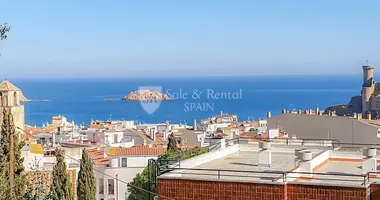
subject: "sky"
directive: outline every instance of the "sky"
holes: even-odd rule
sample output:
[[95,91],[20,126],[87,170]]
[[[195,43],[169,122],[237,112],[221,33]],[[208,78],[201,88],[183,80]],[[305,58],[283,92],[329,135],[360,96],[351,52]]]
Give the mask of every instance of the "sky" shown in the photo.
[[9,23],[12,28],[8,35],[8,40],[0,41],[0,77],[40,78],[119,77],[162,76],[229,76],[250,75],[361,74],[363,64],[368,63],[380,66],[380,1],[374,0],[361,1],[351,0],[320,0],[316,1],[300,0],[166,0],[80,0],[34,0],[1,0],[0,23]]

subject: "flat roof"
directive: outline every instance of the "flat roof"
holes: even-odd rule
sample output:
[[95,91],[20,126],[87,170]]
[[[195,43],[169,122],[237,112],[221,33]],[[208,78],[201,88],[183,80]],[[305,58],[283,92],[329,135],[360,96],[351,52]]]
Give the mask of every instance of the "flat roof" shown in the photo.
[[[300,168],[296,161],[295,150],[303,146],[297,145],[282,145],[272,143],[271,148],[271,158],[272,162],[271,166],[258,165],[258,152],[262,149],[259,149],[257,144],[239,144],[239,150],[216,159],[211,158],[210,160],[189,168],[180,168],[161,175],[160,178],[169,178],[197,180],[220,181],[247,182],[261,182],[282,184],[286,182],[293,182],[308,183],[318,185],[351,186],[349,187],[364,187],[366,184],[376,182],[380,183],[380,174],[372,173],[368,175],[362,173],[362,161],[363,157],[361,147],[356,148],[332,149],[332,147],[322,146],[305,146],[313,155],[313,159],[319,160],[317,166],[313,166],[313,172],[311,173],[296,171]],[[377,162],[377,170],[380,170],[380,156],[376,156]],[[327,152],[329,152],[329,157],[323,158],[319,156]],[[380,147],[377,154],[380,155]]]
[[[260,181],[273,182],[282,177],[282,173],[290,171],[296,167],[295,160],[294,148],[285,148],[280,146],[276,147],[271,147],[271,158],[272,162],[271,166],[259,165],[258,154],[259,148],[253,145],[245,144],[241,146],[249,147],[249,150],[245,150],[233,153],[218,159],[212,160],[203,164],[195,166],[191,169],[181,170],[180,171],[176,170],[163,175],[160,177],[169,177],[178,175],[182,178],[189,179],[223,180],[227,181],[231,180],[240,181]],[[308,150],[312,152],[315,155],[323,151],[325,148],[309,148]]]

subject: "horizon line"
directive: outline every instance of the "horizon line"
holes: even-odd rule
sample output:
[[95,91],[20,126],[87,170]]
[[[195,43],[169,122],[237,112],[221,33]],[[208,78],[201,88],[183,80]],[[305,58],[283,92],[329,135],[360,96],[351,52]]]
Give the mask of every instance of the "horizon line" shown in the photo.
[[[3,80],[7,79],[26,80],[50,80],[73,79],[83,79],[81,80],[90,79],[127,79],[125,78],[133,79],[150,78],[154,79],[171,78],[169,79],[184,78],[188,79],[191,78],[236,78],[243,77],[241,78],[258,77],[300,77],[304,76],[309,77],[314,76],[318,77],[325,76],[337,76],[341,77],[354,76],[361,76],[361,73],[352,73],[342,74],[333,73],[329,74],[258,74],[236,75],[184,75],[180,76],[176,75],[150,76],[143,75],[129,76],[84,76],[80,77],[72,76],[59,76],[55,77],[49,76],[37,77],[33,76],[21,77],[3,76]],[[380,75],[375,73],[374,75]]]

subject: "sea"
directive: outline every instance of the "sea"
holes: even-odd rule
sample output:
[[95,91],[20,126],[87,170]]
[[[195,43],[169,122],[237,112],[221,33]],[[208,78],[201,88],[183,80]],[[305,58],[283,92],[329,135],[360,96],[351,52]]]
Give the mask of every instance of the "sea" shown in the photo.
[[[362,76],[357,75],[280,76],[254,76],[232,77],[201,77],[161,78],[127,78],[105,79],[15,79],[10,81],[20,88],[27,98],[35,101],[24,103],[25,111],[25,120],[27,124],[40,126],[47,122],[51,123],[52,115],[64,115],[69,121],[73,121],[77,124],[88,124],[93,120],[134,120],[139,123],[162,123],[168,120],[172,123],[185,123],[192,126],[194,119],[203,119],[222,113],[238,115],[239,120],[251,120],[264,119],[269,110],[273,115],[280,114],[283,108],[290,110],[307,109],[313,109],[317,107],[324,109],[333,104],[340,104],[347,103],[352,96],[360,95]],[[134,101],[122,101],[121,98],[131,92],[145,88],[149,88],[166,94],[175,100],[165,101],[140,102]],[[52,100],[47,102],[37,100]]]

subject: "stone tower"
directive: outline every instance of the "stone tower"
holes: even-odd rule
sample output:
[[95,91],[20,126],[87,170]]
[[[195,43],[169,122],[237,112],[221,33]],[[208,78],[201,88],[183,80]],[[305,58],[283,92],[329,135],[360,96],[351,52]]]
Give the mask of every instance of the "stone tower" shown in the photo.
[[23,131],[19,130],[24,128],[25,121],[24,116],[24,106],[20,103],[23,102],[29,101],[29,100],[25,98],[21,90],[15,86],[7,80],[4,80],[0,85],[0,125],[1,125],[3,118],[3,110],[6,108],[10,109],[14,119],[14,123],[16,127],[16,132],[23,134]]
[[371,97],[374,93],[375,91],[374,72],[374,66],[369,65],[365,65],[364,67],[363,65],[363,82],[361,94],[362,98],[362,115],[367,117],[366,112],[371,110]]

